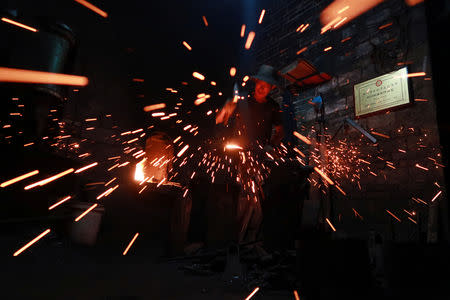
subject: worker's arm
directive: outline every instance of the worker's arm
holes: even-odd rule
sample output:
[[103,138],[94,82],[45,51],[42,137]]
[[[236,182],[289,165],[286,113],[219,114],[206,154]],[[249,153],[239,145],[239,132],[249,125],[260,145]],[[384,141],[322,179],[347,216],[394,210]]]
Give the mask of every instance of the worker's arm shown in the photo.
[[227,124],[229,119],[232,115],[234,112],[237,104],[230,100],[228,100],[223,107],[216,116],[216,124],[223,123],[224,123],[225,126]]
[[278,146],[281,142],[284,136],[284,132],[283,127],[282,125],[274,125],[275,131],[272,135],[271,139],[270,144],[274,146]]

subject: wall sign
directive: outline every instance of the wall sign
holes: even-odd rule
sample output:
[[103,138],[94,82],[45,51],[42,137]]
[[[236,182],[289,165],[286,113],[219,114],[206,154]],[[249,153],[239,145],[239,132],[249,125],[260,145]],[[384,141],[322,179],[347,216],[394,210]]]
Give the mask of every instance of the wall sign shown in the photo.
[[382,111],[385,111],[395,107],[406,105],[410,103],[410,99],[408,85],[408,75],[407,68],[405,67],[396,71],[377,77],[361,83],[354,85],[355,117],[358,118]]

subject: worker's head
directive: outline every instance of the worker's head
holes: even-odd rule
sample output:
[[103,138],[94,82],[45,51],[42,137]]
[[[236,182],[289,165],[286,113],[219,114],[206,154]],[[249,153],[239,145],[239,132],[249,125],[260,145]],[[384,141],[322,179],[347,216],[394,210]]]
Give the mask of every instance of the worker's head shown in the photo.
[[254,98],[257,100],[262,100],[266,98],[269,94],[276,86],[265,81],[259,79],[255,79],[255,85]]
[[262,65],[259,69],[257,74],[250,77],[255,81],[255,89],[254,96],[256,100],[264,100],[270,92],[272,90],[279,84],[277,78],[278,80],[278,74],[272,66],[266,65]]

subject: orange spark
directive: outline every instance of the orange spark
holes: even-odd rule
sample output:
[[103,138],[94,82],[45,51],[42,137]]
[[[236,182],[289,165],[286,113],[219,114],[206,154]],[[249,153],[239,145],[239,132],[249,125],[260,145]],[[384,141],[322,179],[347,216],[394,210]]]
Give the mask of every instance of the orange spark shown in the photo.
[[32,142],[30,143],[24,144],[24,147],[26,147],[30,146],[34,144],[34,142]]
[[73,172],[74,170],[75,169],[71,168],[67,170],[57,174],[53,176],[46,179],[42,180],[30,185],[27,186],[23,189],[27,190],[31,189],[37,186],[42,186],[48,183],[64,176]]
[[91,211],[97,207],[98,205],[97,203],[93,205],[80,215],[75,219],[75,222],[77,222],[81,219]]
[[85,170],[95,166],[99,164],[96,162],[91,164],[90,164],[75,171],[74,173],[79,173],[84,171]]
[[380,133],[373,131],[371,131],[371,135],[372,134],[382,137],[389,139],[390,137],[390,136]]
[[415,167],[422,169],[426,171],[429,171],[429,169],[418,164],[416,164]]
[[237,149],[242,150],[243,148],[238,145],[234,144],[227,144],[225,147],[225,149]]
[[296,131],[293,132],[294,136],[295,136],[299,139],[305,143],[309,145],[311,144],[311,141],[306,137],[302,135]]
[[216,86],[216,82],[215,81],[211,81],[211,83],[210,84],[214,86]]
[[4,182],[0,184],[1,189],[2,188],[15,183],[22,180],[35,175],[39,173],[38,169],[33,171],[12,179]]
[[336,232],[336,230],[334,226],[332,224],[328,218],[326,218],[326,221],[328,224],[332,229],[332,230]]
[[193,78],[194,77],[200,80],[204,80],[205,78],[205,76],[197,72],[193,72],[192,76],[193,74]]
[[296,52],[296,55],[298,55],[302,53],[307,50],[307,47],[303,47],[303,48]]
[[156,113],[152,113],[152,117],[158,117],[163,116],[166,114],[163,112],[158,112]]
[[123,255],[126,255],[132,245],[136,239],[138,237],[139,233],[136,233],[133,238],[128,245],[123,253]]
[[261,24],[263,20],[265,14],[265,10],[264,8],[261,12],[258,22],[258,24]]
[[241,29],[240,36],[243,37],[245,36],[246,25],[244,23],[241,27]]
[[380,26],[378,29],[381,30],[390,26],[393,25],[393,22],[391,22]]
[[259,287],[256,287],[249,296],[246,297],[245,300],[249,300],[250,299],[259,291]]
[[13,256],[17,256],[32,245],[40,239],[46,235],[52,230],[48,229],[46,230],[31,241],[14,253]]
[[416,73],[412,73],[408,74],[407,78],[408,77],[417,77],[424,76],[427,74],[424,72],[418,72]]
[[306,25],[302,24],[296,29],[296,32],[300,31],[300,30]]
[[386,209],[387,212],[394,218],[399,222],[401,222],[401,220],[396,216],[388,210]]
[[192,47],[185,41],[183,41],[182,43],[190,52],[192,49]]
[[202,16],[203,21],[206,27],[208,27],[208,23],[206,17],[204,16]]
[[294,146],[293,150],[298,153],[303,157],[305,158],[306,157],[305,154],[303,154],[300,150],[295,147]]
[[427,99],[423,99],[417,98],[418,99],[414,99],[414,101],[419,102],[428,102],[428,100]]
[[71,196],[68,196],[64,198],[60,201],[49,207],[48,209],[51,210],[56,207],[70,199],[71,199]]
[[115,176],[114,178],[110,180],[110,181],[105,184],[105,186],[107,186],[115,180],[117,179]]
[[431,201],[432,203],[435,199],[436,201],[436,199],[442,192],[443,191],[439,191],[433,198]]
[[4,17],[0,19],[3,21],[11,24],[28,30],[33,32],[37,32],[38,30],[34,28],[23,24],[12,20],[7,18],[4,18]]
[[255,32],[251,31],[252,32],[249,32],[245,45],[245,49],[249,50],[251,46],[255,36]]
[[337,185],[335,185],[338,190],[345,196],[347,194]]
[[231,77],[234,77],[236,74],[236,68],[235,67],[231,67],[229,72]]
[[164,178],[157,184],[157,188],[158,187],[163,184],[166,180],[166,178]]
[[177,155],[177,157],[178,157],[182,156],[187,149],[188,149],[189,145],[185,145],[182,149],[182,151],[181,149]]
[[334,185],[334,183],[323,171],[316,167],[314,167],[314,170],[326,180],[330,185]]
[[182,138],[180,137],[182,136],[179,136],[172,142],[175,143]]
[[335,0],[322,11],[320,15],[320,20],[323,25],[328,24],[328,25],[333,21],[338,22],[337,17],[342,18],[348,18],[340,25],[347,23],[352,20],[359,16],[368,11],[382,2],[384,0],[368,0],[364,1],[354,0]]
[[295,300],[300,300],[300,298],[297,291],[295,289],[293,293],[294,293]]
[[305,25],[300,31],[301,33],[305,31],[310,25],[309,23]]
[[87,122],[97,121],[97,118],[89,118],[84,120]]
[[71,75],[38,71],[20,69],[8,68],[0,67],[0,82],[15,82],[26,83],[47,84],[68,85],[85,86],[89,83],[87,77]]
[[105,18],[107,18],[108,14],[102,10],[90,3],[84,0],[75,0],[75,1],[89,9],[96,13]]
[[330,50],[333,48],[330,46],[326,48],[323,50],[325,52]]
[[164,103],[158,103],[160,104],[149,105],[144,107],[144,111],[147,112],[159,109],[162,109],[166,107],[166,104]]

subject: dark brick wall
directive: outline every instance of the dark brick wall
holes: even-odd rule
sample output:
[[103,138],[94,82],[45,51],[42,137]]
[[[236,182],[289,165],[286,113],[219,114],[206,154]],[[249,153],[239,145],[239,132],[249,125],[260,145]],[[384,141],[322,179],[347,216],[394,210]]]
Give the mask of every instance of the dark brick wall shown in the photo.
[[[423,6],[407,7],[404,2],[395,0],[387,1],[338,29],[321,34],[320,12],[330,1],[308,1],[276,0],[269,5],[261,30],[256,36],[253,52],[259,65],[265,63],[280,69],[292,63],[298,58],[305,58],[319,69],[333,75],[332,80],[313,89],[300,91],[294,102],[298,128],[303,128],[302,134],[315,138],[318,126],[315,109],[308,102],[314,95],[321,95],[324,100],[325,112],[325,133],[332,137],[346,118],[354,119],[353,85],[406,66],[410,72],[426,72],[427,76],[410,78],[411,97],[416,100],[409,107],[364,118],[357,121],[366,130],[386,134],[389,138],[377,136],[378,144],[372,144],[352,128],[344,126],[334,139],[325,143],[327,150],[322,151],[322,158],[341,141],[354,146],[358,153],[343,161],[341,166],[349,166],[348,173],[358,175],[360,179],[340,175],[335,178],[345,192],[345,196],[333,189],[328,191],[335,206],[335,221],[342,229],[349,225],[347,233],[357,232],[361,228],[375,228],[401,240],[418,239],[420,231],[426,232],[430,207],[434,205],[419,204],[413,197],[429,202],[444,185],[439,138],[436,119],[436,109],[432,86],[432,76],[426,30],[426,18]],[[405,210],[416,212],[421,217],[413,216],[413,220],[420,221],[418,226],[408,219]],[[352,207],[364,217],[364,222],[355,221]],[[307,23],[311,25],[302,33],[296,31],[297,26]],[[403,222],[396,222],[386,211],[387,209],[396,214]],[[446,199],[441,195],[436,202],[441,203]],[[299,55],[295,54],[304,47],[308,49]],[[387,166],[386,161],[392,162],[395,169]],[[361,163],[358,158],[368,161],[370,165]],[[416,164],[426,167],[428,171],[418,168]],[[325,48],[330,46],[332,50],[324,52]],[[330,173],[336,171],[330,166]]]

